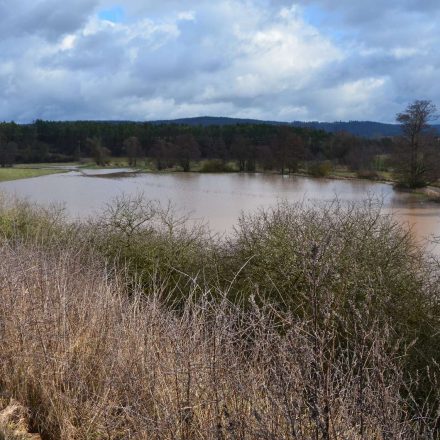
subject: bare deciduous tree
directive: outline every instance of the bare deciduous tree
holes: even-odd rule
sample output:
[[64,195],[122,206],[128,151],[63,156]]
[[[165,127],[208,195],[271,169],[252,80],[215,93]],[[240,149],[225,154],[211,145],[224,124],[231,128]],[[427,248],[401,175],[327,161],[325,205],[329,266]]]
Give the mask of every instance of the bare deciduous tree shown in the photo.
[[124,147],[128,157],[129,165],[132,166],[137,166],[137,162],[144,154],[141,144],[139,140],[136,136],[132,136],[124,140]]
[[99,166],[105,166],[108,161],[110,154],[110,150],[103,146],[101,138],[95,137],[91,138],[86,139],[95,162]]
[[395,146],[394,157],[395,171],[400,184],[411,188],[422,187],[427,185],[437,180],[440,176],[440,148],[438,137],[430,131],[429,123],[437,118],[437,108],[430,100],[416,100],[407,107],[404,112],[397,114],[396,119],[402,126],[402,131],[403,135],[398,139]]

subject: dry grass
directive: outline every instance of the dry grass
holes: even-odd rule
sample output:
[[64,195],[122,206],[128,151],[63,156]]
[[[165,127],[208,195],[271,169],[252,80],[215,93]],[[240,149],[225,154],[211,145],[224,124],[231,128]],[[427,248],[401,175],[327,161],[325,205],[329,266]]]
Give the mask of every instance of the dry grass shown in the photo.
[[319,328],[314,320],[297,319],[291,312],[278,310],[268,303],[259,306],[251,299],[246,308],[240,309],[225,299],[213,302],[210,291],[194,284],[198,300],[189,297],[184,308],[178,311],[163,306],[159,291],[151,291],[149,296],[135,291],[127,292],[125,281],[92,256],[66,249],[47,249],[4,242],[0,250],[2,265],[0,269],[0,392],[21,402],[30,409],[33,426],[47,439],[346,439],[398,439],[433,438],[424,420],[425,410],[409,413],[408,401],[401,397],[402,379],[396,347],[388,347],[387,326],[378,326],[373,317],[367,321],[360,320],[354,331],[355,344],[350,346],[338,337],[334,321],[343,317],[332,316],[331,309],[320,310],[327,317]]
[[58,209],[46,210],[18,201],[0,200],[0,406],[12,398],[29,408],[31,432],[39,431],[44,439],[216,439],[296,439],[300,440],[373,439],[438,439],[439,415],[438,373],[440,322],[439,264],[428,260],[412,241],[410,235],[372,203],[344,208],[337,203],[319,208],[284,205],[240,219],[235,236],[224,242],[213,239],[203,228],[189,226],[171,210],[139,198],[115,200],[101,218],[86,224],[67,224]]

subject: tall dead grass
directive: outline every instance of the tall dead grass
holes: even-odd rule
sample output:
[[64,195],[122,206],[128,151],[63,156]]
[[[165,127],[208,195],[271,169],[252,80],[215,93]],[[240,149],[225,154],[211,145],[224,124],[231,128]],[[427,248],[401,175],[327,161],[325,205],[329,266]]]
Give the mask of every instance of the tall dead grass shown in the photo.
[[318,300],[312,290],[303,292],[314,305],[315,313],[300,318],[298,312],[280,308],[258,297],[257,288],[242,308],[227,300],[227,294],[194,282],[184,307],[174,311],[163,296],[167,286],[151,287],[148,295],[133,288],[128,292],[126,280],[100,257],[74,247],[46,247],[4,240],[0,248],[0,391],[4,397],[13,397],[29,408],[33,426],[47,439],[268,439],[434,439],[433,421],[427,418],[433,411],[422,405],[412,407],[411,396],[402,396],[402,390],[409,388],[400,369],[406,348],[388,336],[392,327],[353,305],[350,316],[359,318],[351,328],[350,343],[338,333],[346,318],[333,311],[331,305]]

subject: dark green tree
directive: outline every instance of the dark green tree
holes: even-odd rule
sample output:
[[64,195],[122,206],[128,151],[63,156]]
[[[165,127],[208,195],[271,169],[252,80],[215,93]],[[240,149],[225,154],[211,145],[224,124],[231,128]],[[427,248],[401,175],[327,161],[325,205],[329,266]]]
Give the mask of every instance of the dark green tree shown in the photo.
[[3,140],[0,139],[0,165],[2,168],[7,167],[13,166],[15,162],[16,157],[17,153],[17,144],[14,142],[7,142],[7,143]]

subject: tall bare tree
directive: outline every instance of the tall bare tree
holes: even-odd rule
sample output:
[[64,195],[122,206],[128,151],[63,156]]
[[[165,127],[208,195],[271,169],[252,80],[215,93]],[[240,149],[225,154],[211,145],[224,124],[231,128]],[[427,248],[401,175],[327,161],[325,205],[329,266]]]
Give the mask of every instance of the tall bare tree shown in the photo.
[[305,153],[304,144],[302,140],[290,127],[282,126],[273,140],[272,145],[273,156],[277,167],[283,175],[287,169],[290,172],[294,172],[297,170],[299,161],[304,159]]
[[127,154],[130,167],[131,166],[137,166],[137,162],[144,154],[141,144],[139,140],[136,136],[132,136],[124,140],[124,148]]
[[396,119],[401,125],[402,129],[402,136],[397,139],[393,156],[396,175],[401,185],[413,188],[425,186],[437,180],[440,176],[440,146],[438,134],[434,133],[430,128],[429,123],[438,118],[436,105],[428,100],[417,100],[408,105],[404,112],[397,114]]
[[176,158],[179,164],[185,172],[190,171],[191,161],[200,158],[200,153],[199,144],[192,134],[187,133],[177,136],[175,140],[176,147]]
[[110,154],[110,150],[102,145],[102,140],[98,137],[94,137],[92,138],[87,138],[87,143],[89,147],[95,162],[98,166],[104,166],[107,164]]

